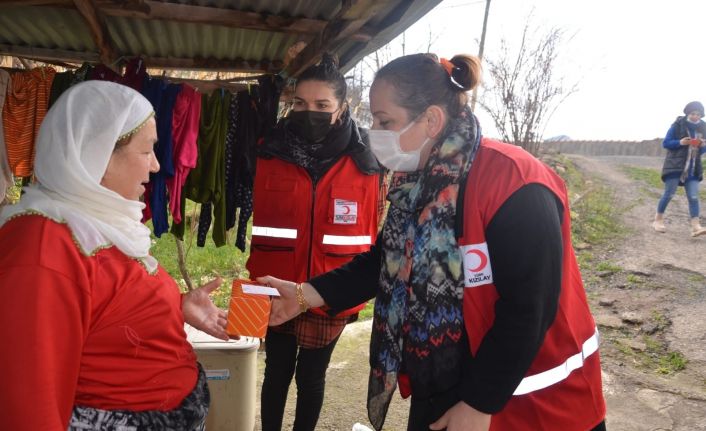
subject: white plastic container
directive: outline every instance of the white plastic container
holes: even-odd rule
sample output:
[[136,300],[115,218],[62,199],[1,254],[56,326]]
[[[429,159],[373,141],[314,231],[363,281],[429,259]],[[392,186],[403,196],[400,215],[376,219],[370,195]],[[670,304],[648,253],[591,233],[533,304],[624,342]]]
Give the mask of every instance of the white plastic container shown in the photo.
[[206,424],[206,431],[251,431],[255,428],[257,364],[257,353],[259,345],[259,339],[250,337],[243,337],[239,340],[223,341],[210,336],[192,327],[185,325],[187,336],[195,351],[199,361],[206,371],[211,398],[210,408]]

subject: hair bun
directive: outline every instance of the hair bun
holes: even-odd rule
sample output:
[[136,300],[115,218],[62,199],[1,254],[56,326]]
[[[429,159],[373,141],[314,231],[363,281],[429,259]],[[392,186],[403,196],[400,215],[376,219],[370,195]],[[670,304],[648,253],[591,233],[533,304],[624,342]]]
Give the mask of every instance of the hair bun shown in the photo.
[[336,55],[329,52],[324,52],[321,59],[320,63],[322,66],[336,68],[334,69],[338,69],[339,63],[338,59]]

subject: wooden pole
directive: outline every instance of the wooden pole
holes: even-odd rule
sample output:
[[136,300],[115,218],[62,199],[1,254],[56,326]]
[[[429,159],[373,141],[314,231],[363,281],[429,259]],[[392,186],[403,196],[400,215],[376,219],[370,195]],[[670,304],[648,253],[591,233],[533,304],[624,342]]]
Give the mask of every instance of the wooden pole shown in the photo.
[[[479,48],[479,52],[478,57],[482,62],[487,28],[487,25],[491,0],[487,0],[486,5],[483,24],[481,38]],[[471,108],[474,112],[477,99],[478,86],[476,86],[472,93]]]

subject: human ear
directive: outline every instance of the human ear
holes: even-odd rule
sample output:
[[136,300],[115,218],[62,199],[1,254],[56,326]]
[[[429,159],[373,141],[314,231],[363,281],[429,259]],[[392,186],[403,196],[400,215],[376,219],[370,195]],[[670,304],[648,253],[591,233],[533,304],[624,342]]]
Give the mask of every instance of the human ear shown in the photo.
[[445,111],[440,107],[436,105],[432,105],[426,109],[426,128],[427,136],[432,139],[438,138],[445,128],[447,116]]

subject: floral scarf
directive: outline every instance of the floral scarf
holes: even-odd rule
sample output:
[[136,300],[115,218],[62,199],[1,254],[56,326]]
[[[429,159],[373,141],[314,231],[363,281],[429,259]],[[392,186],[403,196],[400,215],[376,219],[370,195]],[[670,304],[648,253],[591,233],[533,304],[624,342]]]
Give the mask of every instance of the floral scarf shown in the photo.
[[382,262],[380,278],[380,291],[376,297],[371,345],[371,369],[368,394],[368,413],[371,423],[377,430],[381,429],[400,373],[408,374],[414,395],[424,397],[446,390],[456,384],[461,374],[461,347],[459,343],[463,334],[462,300],[463,292],[462,258],[459,252],[455,232],[456,206],[460,183],[466,178],[480,142],[480,130],[475,117],[467,107],[459,117],[450,121],[447,136],[434,146],[425,170],[408,173],[396,173],[393,177],[388,196],[390,206],[382,234]]

